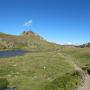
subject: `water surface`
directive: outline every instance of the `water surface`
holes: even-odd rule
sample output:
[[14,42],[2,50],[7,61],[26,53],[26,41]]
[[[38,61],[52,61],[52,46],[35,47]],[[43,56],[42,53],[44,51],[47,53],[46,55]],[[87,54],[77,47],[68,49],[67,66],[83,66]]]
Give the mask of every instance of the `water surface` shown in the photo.
[[0,58],[12,57],[24,55],[26,52],[27,54],[27,51],[21,50],[10,50],[8,51],[0,51]]

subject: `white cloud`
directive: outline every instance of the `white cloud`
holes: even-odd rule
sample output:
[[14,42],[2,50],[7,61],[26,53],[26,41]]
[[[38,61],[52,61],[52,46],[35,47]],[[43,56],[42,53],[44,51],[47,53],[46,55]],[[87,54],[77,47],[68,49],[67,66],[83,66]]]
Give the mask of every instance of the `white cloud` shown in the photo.
[[65,43],[62,44],[64,45],[73,45],[75,43],[69,42]]
[[74,44],[71,42],[66,43],[69,45],[70,45]]
[[25,26],[31,26],[32,24],[32,20],[30,20],[26,22],[22,25]]

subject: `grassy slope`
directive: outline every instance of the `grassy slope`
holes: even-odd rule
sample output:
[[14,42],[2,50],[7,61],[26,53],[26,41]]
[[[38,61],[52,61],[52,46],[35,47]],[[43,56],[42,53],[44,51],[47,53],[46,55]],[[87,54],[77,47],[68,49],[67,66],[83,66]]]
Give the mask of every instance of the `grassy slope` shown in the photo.
[[40,51],[41,50],[45,50],[43,51],[47,50],[51,49],[51,50],[59,47],[60,46],[54,43],[51,43],[43,39],[42,37],[31,31],[27,31],[27,32],[18,36],[14,35],[4,34],[5,33],[0,33],[0,49],[4,50],[9,49],[23,49],[32,50],[36,50],[34,51],[39,50]]
[[[16,48],[20,49],[26,46],[21,42],[24,41],[25,41],[23,37],[21,36],[11,35],[3,33],[0,33],[0,49],[4,50],[7,49],[16,49],[14,48],[18,49]],[[7,47],[9,45],[10,46],[11,43],[14,45],[10,47]]]
[[50,82],[51,82],[58,77],[63,76],[64,74],[72,72],[74,70],[73,67],[70,66],[66,61],[66,60],[59,55],[58,52],[42,52],[38,53],[33,53],[27,54],[23,56],[21,56],[10,58],[6,59],[8,58],[0,58],[0,77],[5,77],[9,80],[10,84],[10,86],[14,86],[18,87],[19,90],[43,90],[41,89]]
[[90,48],[64,48],[63,47],[62,52],[69,55],[75,59],[76,63],[82,66],[82,67],[87,64],[90,64]]

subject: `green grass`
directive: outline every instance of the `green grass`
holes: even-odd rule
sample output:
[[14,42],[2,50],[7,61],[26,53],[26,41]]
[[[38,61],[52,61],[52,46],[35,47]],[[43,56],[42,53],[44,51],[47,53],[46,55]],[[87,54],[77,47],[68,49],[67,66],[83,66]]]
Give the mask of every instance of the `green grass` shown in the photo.
[[[76,84],[79,85],[80,83],[80,79],[79,75],[73,75],[74,69],[67,61],[67,58],[62,57],[62,54],[68,56],[68,55],[72,57],[73,57],[73,59],[79,62],[79,63],[82,67],[88,63],[90,63],[89,58],[90,60],[90,54],[89,56],[90,49],[70,48],[60,48],[59,50],[55,51],[47,51],[28,53],[22,56],[18,56],[9,58],[0,58],[0,78],[6,78],[9,82],[9,87],[17,87],[18,89],[19,90],[72,90],[73,87],[74,89]],[[63,88],[67,87],[66,88],[66,89]],[[62,83],[65,82],[64,84]],[[55,89],[52,89],[53,88]]]
[[62,49],[62,51],[64,54],[69,55],[74,58],[75,61],[80,65],[81,65],[81,67],[85,66],[86,64],[90,64],[90,48],[68,48],[70,49],[66,48],[68,49]]
[[75,87],[76,89],[79,84],[80,86],[80,77],[79,73],[74,73],[70,74],[68,73],[60,77],[58,77],[54,80],[45,86],[44,90],[75,90]]
[[6,78],[0,78],[0,90],[3,90],[5,87],[6,89],[9,83]]
[[10,58],[0,58],[0,77],[5,78],[7,78],[9,82],[9,86],[12,87],[16,87],[20,90],[42,90],[43,86],[44,88],[46,84],[52,81],[58,77],[62,76],[66,73],[69,73],[73,71],[74,70],[73,67],[72,67],[66,62],[64,58],[63,59],[60,55],[56,54],[59,52],[39,52],[37,53],[30,53],[23,56],[19,56]]

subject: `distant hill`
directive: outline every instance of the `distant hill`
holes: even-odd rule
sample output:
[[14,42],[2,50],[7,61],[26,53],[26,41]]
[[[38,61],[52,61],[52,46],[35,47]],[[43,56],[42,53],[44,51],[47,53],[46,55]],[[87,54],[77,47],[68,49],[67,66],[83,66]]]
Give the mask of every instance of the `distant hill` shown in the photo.
[[39,35],[30,30],[29,31],[25,31],[20,35],[19,36],[15,35],[11,35],[3,33],[0,33],[0,49],[49,49],[54,48],[58,46],[58,47],[60,46],[54,43],[51,43],[47,41]]
[[86,47],[90,48],[90,42],[83,44],[76,47],[78,47],[85,48]]

